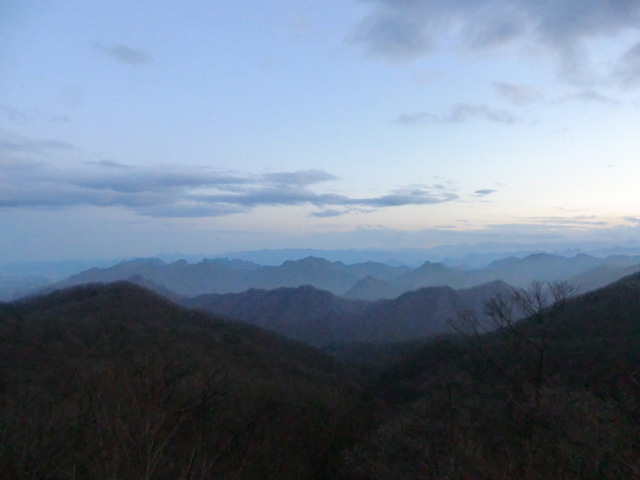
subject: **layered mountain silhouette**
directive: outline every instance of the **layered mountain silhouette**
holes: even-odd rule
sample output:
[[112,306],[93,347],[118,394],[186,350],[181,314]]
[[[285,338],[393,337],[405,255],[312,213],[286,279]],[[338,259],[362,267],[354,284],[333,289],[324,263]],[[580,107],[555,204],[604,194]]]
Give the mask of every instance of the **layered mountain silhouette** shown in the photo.
[[509,258],[496,261],[481,269],[456,268],[440,263],[426,262],[418,268],[394,267],[375,262],[367,262],[350,265],[314,257],[293,261],[286,261],[279,266],[261,266],[251,262],[223,259],[204,260],[195,264],[179,261],[167,263],[157,259],[145,259],[123,262],[108,268],[94,268],[72,276],[64,281],[48,286],[48,290],[82,284],[112,282],[139,276],[163,286],[179,295],[190,297],[203,294],[216,294],[237,293],[252,289],[292,288],[307,285],[352,299],[372,300],[385,298],[392,299],[404,293],[424,287],[447,286],[457,289],[471,287],[498,280],[517,287],[524,286],[533,281],[569,280],[583,292],[599,287],[640,269],[640,257],[616,256],[601,258],[581,254],[571,257],[543,254],[535,254],[522,258]]
[[185,261],[177,261],[169,264],[157,259],[143,259],[121,263],[109,268],[94,268],[69,277],[66,281],[55,284],[50,288],[62,288],[79,284],[125,280],[133,276],[138,275],[164,286],[181,295],[192,296],[208,293],[224,293],[241,292],[253,288],[270,289],[282,287],[295,287],[307,284],[336,293],[343,293],[355,283],[368,275],[390,280],[410,269],[406,267],[391,267],[380,263],[370,262],[348,266],[339,262],[330,262],[324,259],[311,257],[296,261],[287,261],[278,267],[262,266],[248,262],[222,259],[206,260],[196,264],[190,264]]
[[393,288],[390,283],[384,281],[367,274],[367,276],[356,283],[348,290],[344,293],[344,297],[353,299],[372,300],[387,298],[393,295]]
[[317,346],[351,342],[385,342],[410,340],[452,331],[449,323],[461,310],[472,309],[481,311],[484,304],[491,296],[510,294],[513,288],[502,282],[493,282],[468,289],[456,290],[449,287],[427,287],[406,293],[393,300],[366,301],[345,299],[311,286],[265,290],[254,289],[242,293],[221,295],[213,294],[204,295],[182,301],[185,305],[232,318],[263,327],[289,337]]
[[[0,304],[0,470],[5,478],[71,479],[76,478],[203,478],[334,480],[382,478],[386,480],[472,478],[562,478],[566,480],[635,478],[640,470],[640,380],[640,274],[633,274],[605,287],[561,302],[546,301],[534,315],[482,334],[480,330],[434,336],[398,360],[402,347],[389,357],[396,361],[366,380],[318,350],[257,327],[181,306],[140,286],[125,282],[75,287],[23,301]],[[512,289],[501,282],[463,290],[435,286],[410,292],[392,300],[352,301],[309,286],[198,297],[197,302],[210,300],[219,307],[246,315],[245,321],[284,330],[326,323],[332,327],[315,333],[320,338],[345,319],[348,328],[367,327],[361,350],[371,341],[411,338],[443,326],[450,307],[463,298],[467,306],[482,310],[486,297],[498,293],[513,295]],[[493,316],[480,320],[490,327]]]

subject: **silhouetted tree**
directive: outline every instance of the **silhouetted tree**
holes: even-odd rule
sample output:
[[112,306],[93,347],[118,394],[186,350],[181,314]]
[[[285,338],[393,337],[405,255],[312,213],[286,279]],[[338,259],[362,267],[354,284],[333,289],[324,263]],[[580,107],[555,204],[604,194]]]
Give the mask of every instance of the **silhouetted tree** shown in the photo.
[[574,289],[565,282],[534,282],[524,289],[514,289],[510,295],[497,295],[490,298],[485,305],[485,313],[489,320],[481,321],[475,311],[467,310],[461,312],[457,320],[451,323],[454,329],[468,338],[473,351],[481,362],[493,369],[511,385],[511,394],[520,401],[530,394],[533,396],[533,405],[536,410],[540,407],[542,390],[547,380],[549,355],[554,333],[558,332],[561,327],[561,313],[567,302],[574,295]]

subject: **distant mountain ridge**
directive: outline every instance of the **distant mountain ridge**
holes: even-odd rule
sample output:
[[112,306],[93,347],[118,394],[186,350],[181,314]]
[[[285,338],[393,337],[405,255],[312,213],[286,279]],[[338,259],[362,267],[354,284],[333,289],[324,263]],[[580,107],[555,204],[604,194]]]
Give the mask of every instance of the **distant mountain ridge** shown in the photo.
[[468,289],[456,290],[449,287],[427,287],[406,293],[395,299],[371,301],[346,299],[308,285],[295,288],[282,288],[271,290],[261,290],[253,289],[242,293],[224,294],[207,294],[183,301],[183,305],[219,315],[223,315],[265,328],[294,339],[316,346],[353,342],[371,342],[376,343],[413,340],[451,331],[449,320],[454,319],[459,312],[465,309],[472,309],[482,312],[484,303],[492,296],[509,294],[513,288],[503,282],[497,281]]
[[157,259],[141,259],[123,262],[108,268],[93,268],[72,276],[61,282],[47,286],[48,290],[88,283],[107,283],[139,276],[184,296],[191,297],[204,294],[217,294],[238,293],[253,289],[295,288],[306,284],[352,299],[393,299],[404,293],[426,287],[447,286],[457,289],[471,287],[498,280],[517,287],[525,286],[533,281],[571,281],[582,292],[603,286],[623,276],[640,270],[640,256],[613,256],[602,258],[581,254],[569,257],[547,254],[533,254],[523,258],[508,258],[495,261],[483,268],[475,269],[448,266],[443,263],[426,262],[414,269],[404,266],[393,266],[371,261],[349,265],[316,257],[285,261],[280,266],[262,266],[249,261],[222,259],[207,259],[195,264],[181,260],[170,263]]
[[62,282],[52,285],[51,288],[63,288],[84,283],[104,283],[127,279],[133,276],[138,275],[160,284],[181,295],[192,296],[208,293],[229,293],[246,291],[252,288],[269,289],[284,287],[295,287],[307,284],[339,294],[347,290],[362,278],[371,275],[384,280],[390,280],[408,271],[408,267],[392,267],[381,263],[367,262],[361,264],[347,265],[315,257],[308,257],[297,261],[288,260],[279,266],[261,266],[250,262],[224,259],[208,259],[196,264],[190,264],[185,261],[166,263],[158,259],[143,259],[121,263],[109,268],[94,268],[72,276]]

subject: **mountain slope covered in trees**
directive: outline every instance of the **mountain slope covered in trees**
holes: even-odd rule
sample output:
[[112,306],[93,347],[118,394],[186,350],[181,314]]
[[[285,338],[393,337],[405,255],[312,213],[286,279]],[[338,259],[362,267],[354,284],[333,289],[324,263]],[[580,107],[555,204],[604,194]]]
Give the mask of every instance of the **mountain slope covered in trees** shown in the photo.
[[84,478],[99,479],[188,478],[299,479],[330,478],[338,465],[340,450],[359,429],[353,407],[359,387],[338,363],[318,351],[257,328],[184,309],[135,285],[116,283],[111,285],[80,287],[0,308],[0,469],[4,478]]
[[[138,286],[121,282],[110,285],[79,287],[16,303],[0,304],[0,469],[8,479],[196,478],[377,480],[520,479],[610,480],[637,478],[640,471],[640,380],[640,273],[595,291],[572,298],[562,284],[534,284],[530,288],[505,291],[486,302],[486,320],[467,312],[458,317],[457,332],[439,336],[411,348],[384,346],[393,362],[365,379],[319,351],[252,326],[185,309]],[[363,358],[368,344],[359,343]],[[371,351],[385,354],[378,344]]]
[[[347,471],[355,478],[399,480],[407,478],[426,479],[474,478],[509,479],[637,479],[640,472],[640,452],[637,441],[640,431],[640,383],[637,376],[640,366],[640,275],[636,274],[604,288],[572,299],[562,298],[556,303],[547,286],[542,286],[540,297],[532,290],[493,300],[490,305],[497,330],[483,335],[474,322],[460,323],[461,335],[437,338],[388,369],[372,384],[370,396],[379,399],[384,408],[379,411],[377,424],[348,455]],[[523,299],[531,314],[526,320],[515,322],[509,310],[521,308]]]

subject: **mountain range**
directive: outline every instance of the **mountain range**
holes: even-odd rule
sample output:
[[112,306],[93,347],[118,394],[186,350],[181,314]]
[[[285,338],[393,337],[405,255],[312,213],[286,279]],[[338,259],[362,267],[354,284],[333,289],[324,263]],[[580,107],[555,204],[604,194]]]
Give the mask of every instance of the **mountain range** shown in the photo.
[[[556,302],[543,289],[532,315],[517,322],[508,308],[515,296],[508,292],[484,321],[499,327],[487,333],[473,330],[438,335],[405,349],[401,344],[388,344],[391,362],[365,374],[313,348],[257,327],[181,306],[142,287],[125,282],[74,287],[0,306],[0,470],[6,478],[72,479],[77,478],[180,478],[295,479],[307,480],[488,478],[534,480],[557,477],[567,480],[636,478],[640,467],[640,381],[640,274],[634,274],[598,290]],[[270,305],[286,304],[287,295],[295,299],[292,317],[304,316],[306,305],[331,310],[345,300],[356,317],[360,308],[385,317],[390,341],[404,311],[434,308],[432,299],[423,306],[424,291],[412,291],[392,301],[348,301],[309,287],[248,292],[268,317]],[[453,289],[429,288],[428,298],[438,298],[445,307],[456,293]],[[361,359],[367,350],[382,352],[380,344],[357,343]],[[220,296],[219,305],[241,304],[240,297]]]
[[169,263],[156,259],[141,259],[123,262],[108,268],[93,268],[71,276],[65,280],[48,286],[48,290],[81,284],[122,280],[138,275],[165,287],[180,295],[191,297],[204,294],[238,293],[251,289],[291,288],[308,285],[348,298],[370,300],[385,298],[392,299],[404,293],[424,287],[447,286],[457,289],[468,288],[490,282],[500,280],[516,287],[524,286],[533,281],[569,281],[580,291],[597,288],[640,269],[640,256],[611,256],[602,258],[581,254],[569,257],[546,254],[534,254],[521,258],[510,258],[497,260],[482,268],[476,269],[448,266],[442,263],[427,262],[414,269],[404,266],[392,266],[372,261],[349,265],[315,257],[286,261],[278,266],[263,266],[247,261],[223,259],[212,259],[193,264],[183,260]]
[[469,308],[482,313],[484,304],[492,296],[510,294],[513,288],[503,282],[493,282],[467,289],[456,290],[449,287],[427,287],[406,293],[392,300],[367,301],[346,299],[308,285],[295,288],[282,288],[270,290],[253,289],[246,292],[222,295],[208,294],[181,301],[184,305],[250,323],[315,346],[322,346],[353,342],[368,342],[375,343],[403,341],[426,337],[451,331],[450,322],[460,312]]

